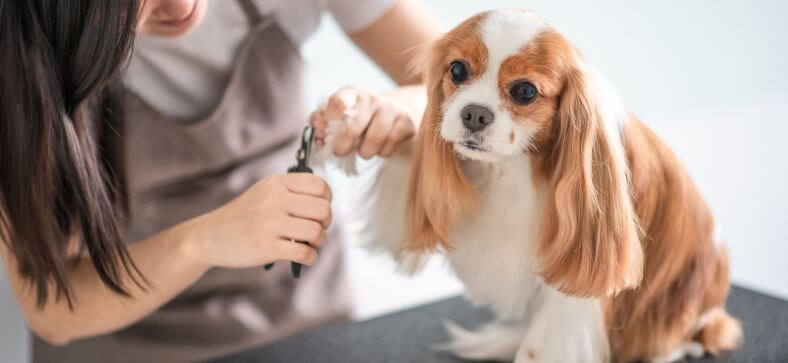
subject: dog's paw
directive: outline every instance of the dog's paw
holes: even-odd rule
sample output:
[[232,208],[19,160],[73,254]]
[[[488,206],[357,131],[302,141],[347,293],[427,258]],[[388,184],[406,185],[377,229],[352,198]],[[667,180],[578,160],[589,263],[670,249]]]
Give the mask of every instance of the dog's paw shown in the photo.
[[[333,152],[333,143],[337,135],[344,131],[346,124],[346,120],[332,120],[327,124],[326,136],[323,145],[319,146],[315,145],[311,160],[311,164],[317,166],[326,167],[326,165],[332,165],[350,176],[357,175],[358,171],[356,165],[356,154],[355,150],[345,156],[336,156]],[[358,148],[354,146],[354,150]]]
[[516,356],[515,363],[545,363],[549,362],[576,363],[604,363],[609,362],[610,353],[603,318],[598,301],[586,299],[568,297],[554,290],[545,291],[546,298],[541,302],[541,306],[536,312]]
[[445,326],[450,338],[450,342],[436,347],[436,349],[449,351],[458,357],[469,360],[481,360],[512,361],[527,329],[522,325],[493,322],[484,326],[477,331],[469,331],[451,322],[446,322]]
[[706,353],[703,347],[700,343],[693,341],[684,342],[672,352],[662,357],[658,357],[651,360],[652,363],[670,363],[683,360],[688,356],[692,358],[698,358],[702,357]]
[[[549,331],[535,331],[531,330],[526,335],[526,337],[518,350],[514,363],[550,363],[555,362],[578,363],[605,363],[609,361],[607,347],[598,345],[590,335],[577,332],[573,333],[567,332],[566,336],[562,336]],[[583,329],[583,327],[579,326],[574,329]]]
[[[336,156],[333,151],[333,144],[337,136],[344,132],[347,126],[348,120],[354,116],[353,110],[349,110],[344,113],[343,119],[335,120],[329,120],[326,126],[326,135],[322,146],[315,145],[312,155],[311,162],[312,165],[324,167],[331,164],[349,176],[357,175],[358,171],[356,165],[356,152],[358,145],[354,145],[352,150],[347,156]],[[327,98],[320,101],[317,110],[322,112],[327,106]]]

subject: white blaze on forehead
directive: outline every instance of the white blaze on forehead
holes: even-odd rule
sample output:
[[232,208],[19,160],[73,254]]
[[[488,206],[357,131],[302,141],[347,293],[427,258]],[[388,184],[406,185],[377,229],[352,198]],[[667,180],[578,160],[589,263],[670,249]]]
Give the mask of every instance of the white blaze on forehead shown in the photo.
[[482,39],[488,51],[488,63],[486,72],[497,74],[501,64],[506,58],[516,54],[530,41],[550,25],[538,14],[534,12],[509,9],[491,11],[484,19],[481,26],[481,33]]

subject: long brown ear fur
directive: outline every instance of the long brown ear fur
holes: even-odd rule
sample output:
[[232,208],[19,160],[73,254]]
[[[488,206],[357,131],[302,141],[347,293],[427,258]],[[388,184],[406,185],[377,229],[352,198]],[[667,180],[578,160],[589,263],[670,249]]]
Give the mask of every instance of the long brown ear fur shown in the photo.
[[423,68],[422,73],[427,86],[429,99],[413,151],[413,165],[408,196],[409,229],[410,239],[404,248],[419,251],[434,251],[440,248],[447,250],[452,250],[451,231],[465,212],[475,206],[478,198],[475,190],[463,175],[457,157],[452,148],[440,135],[440,127],[443,117],[441,108],[444,100],[443,84],[445,51],[449,41],[445,38],[432,43],[419,61]]
[[606,130],[604,115],[597,83],[587,66],[578,57],[569,67],[554,129],[553,145],[548,158],[548,166],[552,168],[550,187],[538,249],[541,265],[541,274],[547,283],[567,294],[586,297],[611,295],[639,283],[642,273],[642,249],[639,239],[639,229],[632,206],[624,151],[614,130]]

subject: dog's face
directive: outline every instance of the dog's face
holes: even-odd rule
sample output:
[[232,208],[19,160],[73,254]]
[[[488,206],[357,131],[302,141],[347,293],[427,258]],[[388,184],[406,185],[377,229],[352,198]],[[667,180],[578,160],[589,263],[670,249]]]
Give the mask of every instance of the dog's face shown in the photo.
[[410,237],[409,248],[415,250],[452,249],[451,233],[455,225],[475,207],[479,197],[460,167],[460,158],[472,162],[495,162],[524,153],[531,158],[531,173],[534,184],[546,189],[548,197],[542,218],[538,250],[542,278],[566,293],[585,296],[607,295],[636,284],[641,276],[642,253],[628,185],[626,158],[621,141],[620,127],[628,115],[613,91],[586,64],[577,50],[539,15],[527,10],[503,9],[480,14],[465,22],[431,45],[420,62],[429,94],[429,101],[414,150],[414,163],[409,193]]
[[563,70],[568,57],[575,56],[573,48],[535,12],[513,9],[486,13],[471,19],[446,35],[443,42],[434,48],[433,61],[440,70],[440,90],[442,94],[440,136],[450,144],[458,155],[473,160],[496,161],[508,156],[539,151],[545,141],[539,139],[550,130],[558,110],[558,98],[563,89]]

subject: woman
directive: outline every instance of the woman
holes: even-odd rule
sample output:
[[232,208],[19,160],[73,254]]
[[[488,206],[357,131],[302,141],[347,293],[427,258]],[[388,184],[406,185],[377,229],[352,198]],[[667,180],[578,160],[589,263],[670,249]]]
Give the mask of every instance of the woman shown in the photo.
[[[199,361],[275,340],[347,316],[349,304],[342,271],[340,246],[326,230],[331,222],[331,192],[321,177],[305,174],[281,174],[293,161],[297,139],[306,120],[300,94],[301,72],[300,44],[314,31],[322,11],[331,10],[354,42],[401,85],[416,83],[406,70],[412,48],[439,35],[439,26],[415,0],[336,0],[264,1],[155,0],[71,1],[28,0],[0,2],[0,238],[0,252],[12,287],[31,329],[36,333],[33,355],[36,362],[137,361]],[[347,153],[360,140],[359,153],[366,157],[391,154],[413,135],[427,96],[419,86],[409,86],[379,96],[357,88],[345,88],[332,97],[326,112],[311,117],[331,119],[351,108],[356,112],[348,132],[334,149],[337,154]],[[259,267],[281,259],[310,265],[298,281],[289,276],[289,263],[279,263],[267,273]],[[123,85],[119,77],[136,35],[136,49]],[[291,243],[292,239],[308,241],[309,245]]]

